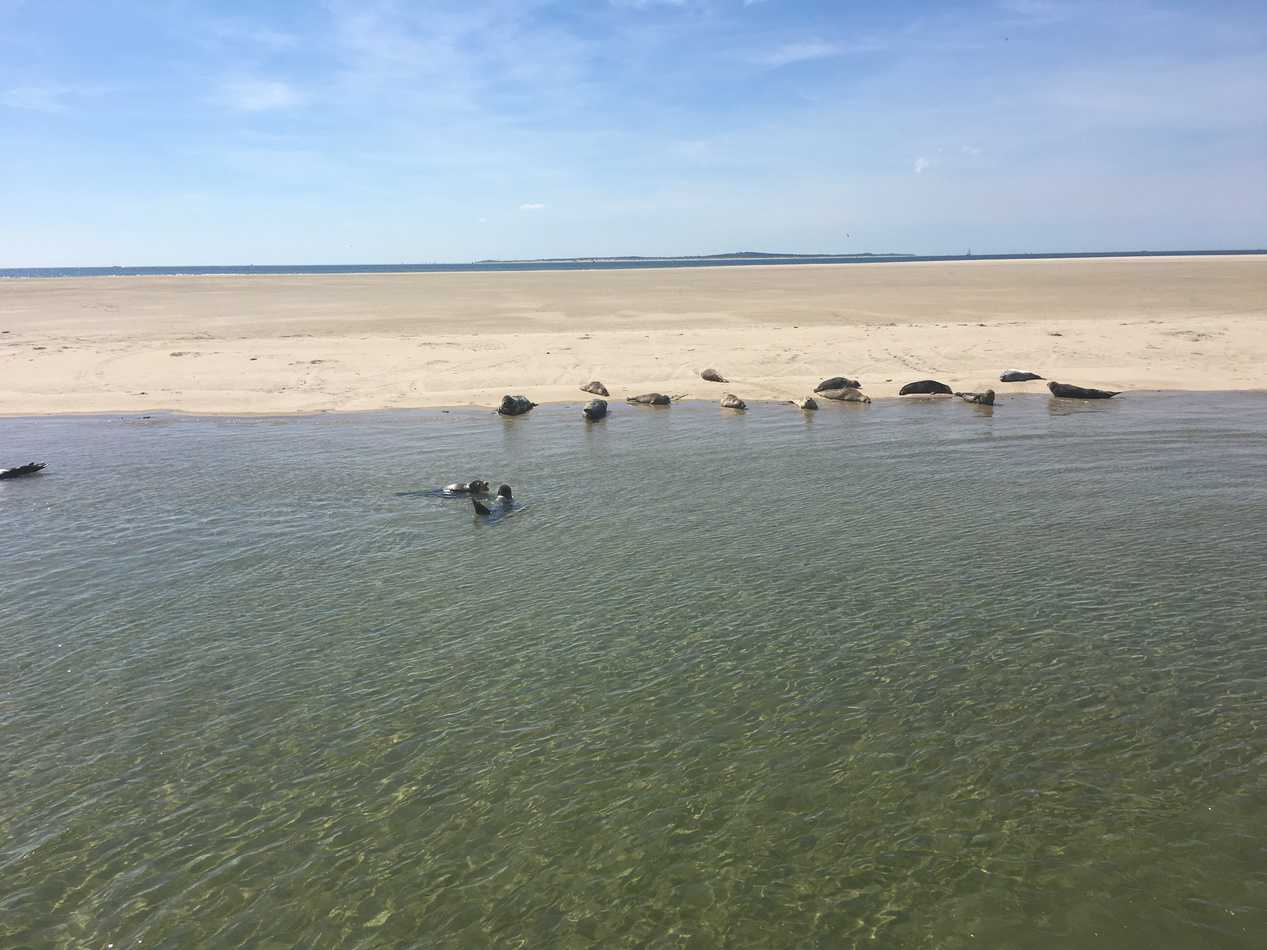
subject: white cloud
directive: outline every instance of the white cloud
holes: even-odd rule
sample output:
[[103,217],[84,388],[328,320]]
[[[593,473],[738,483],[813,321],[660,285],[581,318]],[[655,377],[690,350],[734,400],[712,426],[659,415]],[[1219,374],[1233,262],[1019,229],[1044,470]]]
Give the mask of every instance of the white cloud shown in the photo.
[[302,94],[287,82],[275,80],[244,79],[229,81],[222,84],[217,100],[220,104],[237,111],[254,112],[288,108],[300,105],[303,101]]
[[971,145],[965,145],[967,144],[961,146],[961,151],[962,153],[971,157],[975,157],[980,156],[982,152],[981,148]]
[[787,43],[759,54],[754,58],[760,64],[776,67],[810,60],[837,57],[849,52],[849,48],[835,43],[819,41],[810,41],[795,43]]
[[100,95],[105,92],[105,88],[55,83],[34,83],[14,86],[0,91],[0,105],[8,108],[50,113],[66,112],[74,99]]
[[924,156],[918,156],[914,161],[913,166],[915,174],[921,174],[935,163],[933,162],[934,161]]
[[528,203],[524,203],[519,206],[519,211],[538,211],[543,210],[548,206],[544,203],[536,202],[530,202]]

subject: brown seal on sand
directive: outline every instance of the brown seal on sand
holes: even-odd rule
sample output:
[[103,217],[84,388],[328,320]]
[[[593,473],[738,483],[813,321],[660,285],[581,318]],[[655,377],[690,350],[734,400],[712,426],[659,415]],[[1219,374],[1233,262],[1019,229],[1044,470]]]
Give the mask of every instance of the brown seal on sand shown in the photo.
[[591,381],[580,387],[581,391],[590,393],[607,398],[610,394],[606,387],[599,381]]
[[1039,375],[1028,371],[1007,370],[999,376],[1001,382],[1021,382],[1044,379]]
[[859,389],[850,387],[844,387],[825,390],[819,393],[823,398],[839,401],[852,402],[869,404],[871,401],[870,397],[862,393]]
[[728,382],[717,370],[710,368],[703,370],[700,374],[701,378],[707,381],[722,383]]
[[658,393],[649,393],[628,397],[626,401],[629,403],[641,405],[664,406],[670,405],[671,401],[670,397],[666,395]]

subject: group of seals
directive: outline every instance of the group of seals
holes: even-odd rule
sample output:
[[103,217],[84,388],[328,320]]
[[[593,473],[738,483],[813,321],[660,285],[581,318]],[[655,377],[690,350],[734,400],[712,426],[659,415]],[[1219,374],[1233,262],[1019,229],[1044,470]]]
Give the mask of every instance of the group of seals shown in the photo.
[[40,462],[30,462],[13,468],[5,469],[0,469],[0,480],[9,479],[13,479],[26,476],[34,475],[42,471],[46,467],[46,463]]

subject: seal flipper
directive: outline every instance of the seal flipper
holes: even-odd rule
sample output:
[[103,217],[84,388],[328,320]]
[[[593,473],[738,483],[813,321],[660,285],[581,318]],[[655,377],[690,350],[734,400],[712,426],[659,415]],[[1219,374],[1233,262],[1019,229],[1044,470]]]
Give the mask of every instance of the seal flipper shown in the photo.
[[480,515],[487,516],[491,514],[490,509],[475,498],[471,498],[472,503],[474,508],[475,514]]

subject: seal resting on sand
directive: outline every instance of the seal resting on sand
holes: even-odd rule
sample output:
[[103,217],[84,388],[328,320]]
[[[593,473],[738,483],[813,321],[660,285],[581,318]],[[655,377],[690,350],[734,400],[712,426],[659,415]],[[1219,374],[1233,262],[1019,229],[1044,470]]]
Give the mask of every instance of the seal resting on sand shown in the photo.
[[709,368],[704,370],[700,374],[701,378],[707,381],[722,383],[728,382],[716,369]]
[[1048,383],[1048,387],[1053,395],[1060,398],[1083,399],[1108,399],[1118,395],[1119,391],[1110,391],[1081,387],[1069,384],[1065,384],[1053,381]]
[[829,390],[850,388],[848,389],[857,389],[861,388],[861,382],[842,376],[838,376],[823,380],[814,389],[815,393],[820,393]]
[[606,387],[599,381],[591,381],[580,387],[581,391],[590,393],[607,398],[610,394]]
[[631,404],[661,406],[665,406],[670,405],[671,401],[669,396],[659,393],[649,393],[628,397],[626,401]]
[[602,399],[593,399],[583,409],[583,413],[588,420],[595,421],[605,417],[608,410],[608,403]]
[[915,394],[920,395],[931,395],[940,394],[953,395],[953,390],[945,384],[935,380],[921,380],[904,385],[899,392],[900,396]]
[[500,415],[513,416],[525,414],[537,405],[526,397],[521,395],[504,395],[497,410]]
[[843,387],[824,390],[819,393],[823,398],[839,401],[852,402],[869,404],[871,401],[870,397],[862,393],[859,389],[852,387]]
[[746,410],[746,405],[744,401],[733,394],[728,393],[723,395],[720,401],[721,407],[737,410]]
[[999,376],[1001,382],[1021,382],[1044,379],[1039,375],[1031,372],[1012,370],[1007,370]]
[[803,410],[810,411],[816,410],[819,408],[816,400],[812,397],[806,397],[799,400],[793,400],[792,404],[798,408]]
[[11,479],[38,474],[46,467],[46,463],[40,462],[30,462],[23,465],[8,469],[0,469],[0,479]]
[[964,392],[956,392],[955,395],[967,402],[981,405],[992,406],[995,400],[995,392],[991,388],[982,393]]
[[489,489],[489,484],[485,481],[476,479],[465,483],[456,483],[445,486],[443,491],[454,494],[486,494]]

